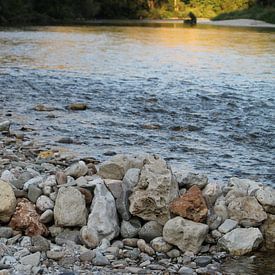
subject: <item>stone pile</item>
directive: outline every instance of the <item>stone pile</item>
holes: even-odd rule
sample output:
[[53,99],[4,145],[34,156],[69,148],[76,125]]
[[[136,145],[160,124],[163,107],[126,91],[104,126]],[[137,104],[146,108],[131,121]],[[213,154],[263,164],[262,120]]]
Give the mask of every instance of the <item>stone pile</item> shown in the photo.
[[127,155],[117,155],[107,161],[95,166],[92,162],[80,160],[73,163],[66,168],[46,162],[42,164],[23,163],[17,159],[6,162],[2,154],[3,166],[0,183],[0,274],[90,274],[112,274],[116,273],[165,274],[173,273],[184,274],[220,274],[220,262],[228,254],[236,256],[243,255],[258,249],[275,249],[275,192],[272,188],[248,179],[231,178],[225,187],[213,182],[209,182],[206,176],[190,172],[182,171],[173,172],[167,163],[158,156],[152,155],[131,156]]

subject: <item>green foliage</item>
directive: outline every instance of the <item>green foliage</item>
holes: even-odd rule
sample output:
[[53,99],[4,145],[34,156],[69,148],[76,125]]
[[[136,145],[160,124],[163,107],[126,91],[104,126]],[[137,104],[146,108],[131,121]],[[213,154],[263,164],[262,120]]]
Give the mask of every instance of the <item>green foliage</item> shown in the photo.
[[[93,19],[96,18],[150,18],[154,19],[173,18],[181,18],[186,17],[191,10],[197,17],[215,18],[238,17],[247,16],[245,17],[267,20],[274,23],[274,8],[271,7],[273,0],[77,0],[6,0],[0,0],[0,22],[7,24],[28,23],[58,22]],[[266,9],[265,6],[271,6]]]

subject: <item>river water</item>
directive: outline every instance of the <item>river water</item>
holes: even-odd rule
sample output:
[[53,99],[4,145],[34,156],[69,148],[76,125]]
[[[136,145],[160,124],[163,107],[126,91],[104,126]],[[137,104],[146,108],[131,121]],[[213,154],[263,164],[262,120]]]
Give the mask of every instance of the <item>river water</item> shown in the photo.
[[[196,170],[204,172],[213,180],[224,182],[231,176],[250,178],[275,186],[275,33],[274,29],[256,29],[201,26],[193,28],[180,25],[152,26],[141,26],[30,27],[22,29],[0,29],[0,119],[10,119],[14,122],[13,129],[17,130],[25,125],[36,130],[28,133],[30,137],[57,146],[59,138],[70,137],[74,144],[61,144],[81,154],[94,156],[102,160],[112,153],[148,152],[160,154],[174,165],[184,162]],[[83,102],[88,104],[88,110],[81,112],[73,112],[66,109],[67,105],[75,102]],[[43,104],[56,108],[51,112],[36,112],[33,107],[38,104]]]

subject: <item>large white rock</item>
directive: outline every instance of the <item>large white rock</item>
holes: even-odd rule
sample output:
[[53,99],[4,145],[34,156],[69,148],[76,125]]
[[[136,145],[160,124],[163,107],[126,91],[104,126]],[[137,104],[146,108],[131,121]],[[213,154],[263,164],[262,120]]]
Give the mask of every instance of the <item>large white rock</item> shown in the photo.
[[118,236],[120,231],[117,213],[116,209],[115,200],[111,193],[107,189],[103,181],[96,181],[95,186],[94,194],[94,198],[91,207],[91,212],[89,216],[87,226],[82,227],[80,234],[82,242],[89,247],[93,248],[97,247],[100,243],[102,239],[106,239],[111,240]]
[[66,226],[71,227],[78,226],[82,226],[86,224],[87,215],[87,211],[86,207],[85,198],[83,194],[80,191],[73,187],[61,187],[58,192],[57,197],[55,202],[54,213],[54,218],[56,226]]
[[71,176],[75,178],[82,177],[80,176],[85,176],[88,171],[88,167],[86,165],[84,161],[80,161],[75,163],[74,163],[68,167],[65,171],[65,173],[67,176]]
[[221,187],[220,184],[213,182],[211,182],[206,185],[202,192],[203,196],[205,199],[209,208],[214,205],[217,199],[222,193]]
[[230,253],[230,254],[238,256],[246,254],[258,248],[258,246],[262,243],[263,239],[263,238],[262,234],[258,228],[238,228],[224,235],[218,242],[218,246],[222,249],[224,249]]
[[267,217],[267,215],[264,210],[263,208],[254,197],[244,196],[246,197],[241,197],[237,198],[231,202],[228,206],[228,211],[230,219],[234,220],[245,227],[251,227],[260,225]]
[[214,212],[217,216],[221,217],[222,221],[226,220],[228,217],[228,212],[225,199],[224,196],[220,196],[216,201],[213,210],[214,208]]
[[106,179],[113,179],[122,180],[124,176],[128,169],[135,168],[141,169],[141,168],[146,157],[146,155],[135,155],[137,156],[124,155],[120,154],[115,156],[109,160],[102,163],[99,167],[98,171],[98,175]]
[[266,186],[268,187],[264,187],[264,189],[258,190],[255,195],[257,199],[263,207],[267,213],[275,214],[275,189],[274,189],[271,187]]
[[176,245],[182,252],[189,251],[196,253],[200,250],[202,244],[205,239],[208,232],[208,227],[206,224],[198,223],[185,219],[181,217],[177,217],[170,220],[164,225],[163,232],[163,236],[164,240],[171,244]]
[[16,204],[16,199],[12,188],[10,184],[4,181],[0,180],[0,222],[8,222],[10,219],[15,210]]
[[129,210],[132,215],[140,217],[145,220],[149,220],[150,221],[155,220],[161,224],[165,224],[170,217],[169,204],[172,200],[178,196],[178,185],[173,176],[171,170],[167,165],[165,161],[158,156],[153,156],[148,157],[145,161],[145,164],[141,170],[139,181],[134,189],[132,194],[129,198],[130,202],[130,206]]

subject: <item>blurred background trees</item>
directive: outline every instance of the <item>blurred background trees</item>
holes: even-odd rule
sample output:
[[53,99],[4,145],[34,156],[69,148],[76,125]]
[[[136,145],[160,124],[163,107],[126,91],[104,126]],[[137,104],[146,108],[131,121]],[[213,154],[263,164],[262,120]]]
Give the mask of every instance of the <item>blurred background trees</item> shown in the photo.
[[221,14],[230,14],[236,12],[246,11],[252,8],[263,9],[267,6],[271,7],[274,13],[274,7],[273,0],[100,0],[18,0],[0,0],[0,23],[36,23],[40,24],[54,22],[58,22],[104,18],[153,18],[157,19],[166,18],[184,18],[191,10],[197,17],[212,18]]

